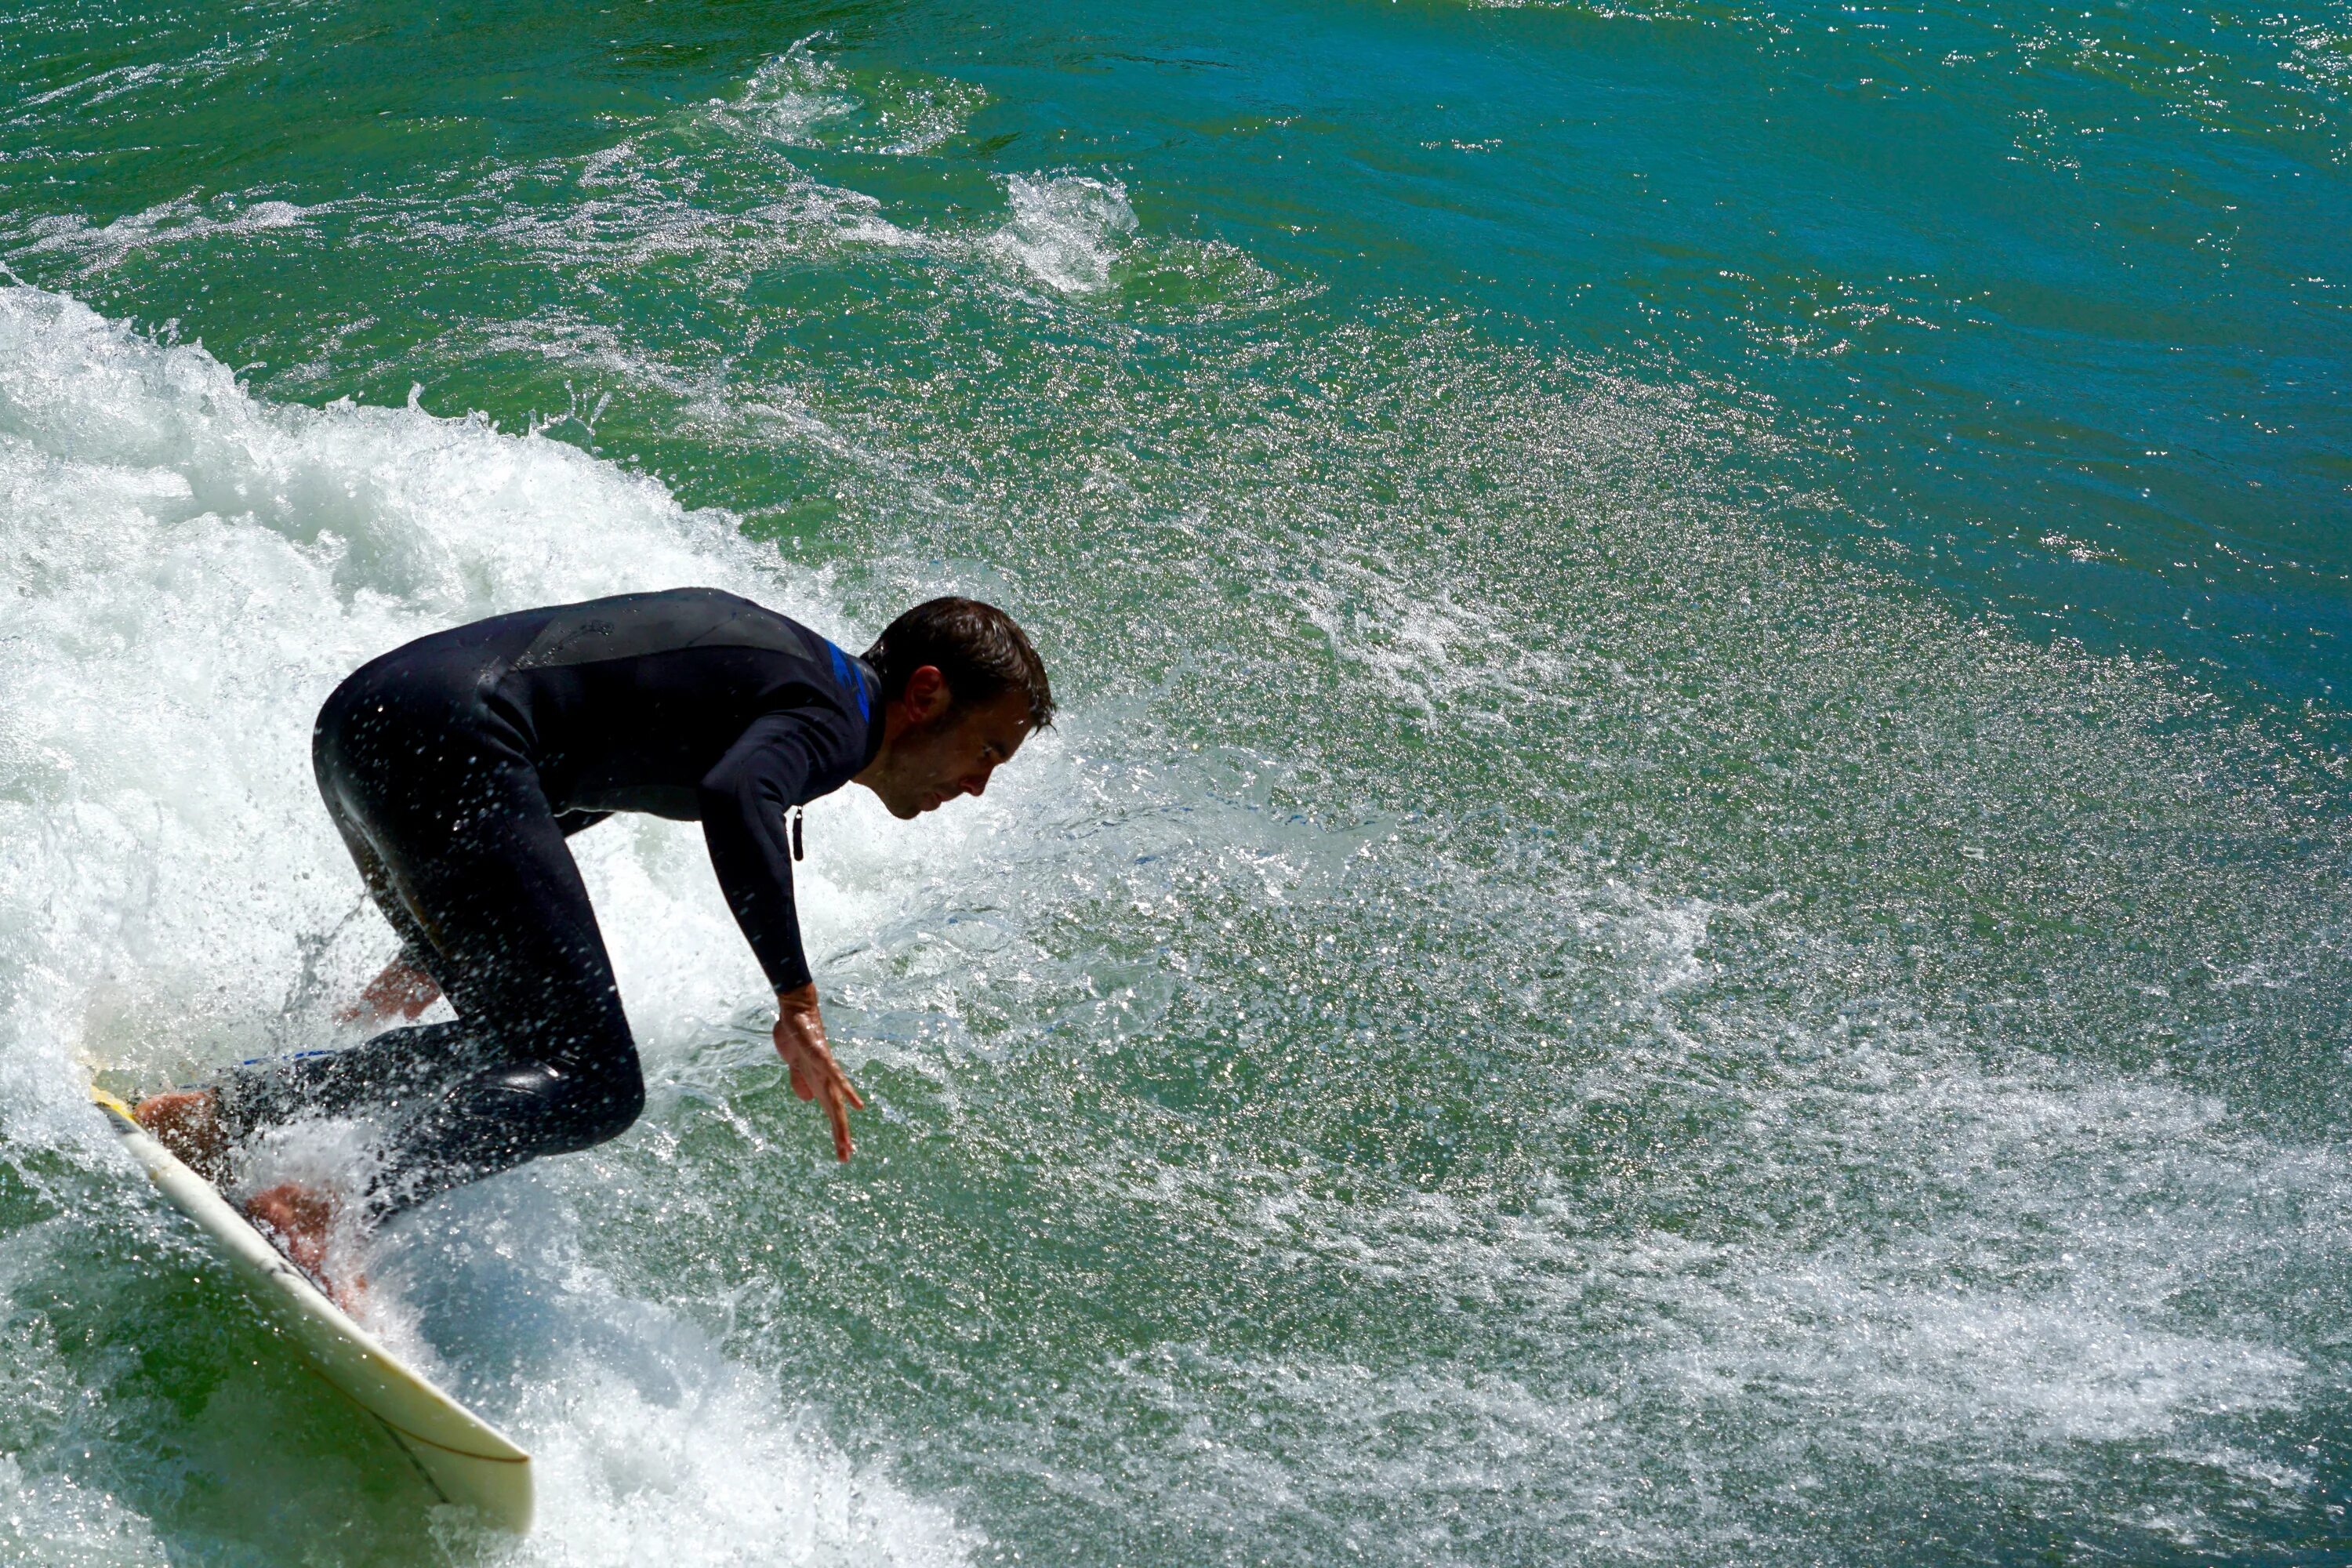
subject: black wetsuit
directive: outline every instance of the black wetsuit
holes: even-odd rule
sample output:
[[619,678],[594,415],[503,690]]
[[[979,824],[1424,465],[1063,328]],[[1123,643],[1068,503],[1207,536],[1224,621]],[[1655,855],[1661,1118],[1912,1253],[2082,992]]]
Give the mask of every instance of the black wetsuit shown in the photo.
[[234,1140],[307,1112],[369,1116],[383,1128],[385,1162],[371,1202],[388,1211],[539,1155],[583,1149],[625,1130],[644,1106],[643,1079],[604,942],[565,837],[618,810],[699,821],[722,891],[772,984],[784,991],[810,980],[793,902],[786,810],[840,787],[872,759],[880,741],[878,680],[869,668],[798,624],[731,594],[692,588],[526,611],[432,635],[371,661],[343,682],[323,706],[314,734],[314,767],[327,805],[409,961],[437,981],[458,1016],[451,1022],[392,1029],[352,1049],[245,1064],[219,1085],[219,1104]]

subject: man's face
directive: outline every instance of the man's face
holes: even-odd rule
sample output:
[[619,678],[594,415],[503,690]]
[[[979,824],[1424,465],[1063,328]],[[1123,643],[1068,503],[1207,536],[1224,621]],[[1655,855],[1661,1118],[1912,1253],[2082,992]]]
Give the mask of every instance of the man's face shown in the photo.
[[939,718],[911,725],[887,744],[876,760],[872,787],[893,816],[909,820],[961,795],[982,795],[995,768],[1015,754],[1030,731],[1026,694],[1013,689],[986,703],[951,708]]

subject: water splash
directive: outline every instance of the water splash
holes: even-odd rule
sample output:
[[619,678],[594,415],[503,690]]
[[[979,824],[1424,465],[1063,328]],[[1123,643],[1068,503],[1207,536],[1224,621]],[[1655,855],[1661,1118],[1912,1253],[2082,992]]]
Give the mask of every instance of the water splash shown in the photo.
[[1110,286],[1113,268],[1139,226],[1122,186],[1087,176],[1072,175],[1031,178],[1013,174],[1005,183],[1013,220],[988,242],[991,247],[1055,290],[1070,296],[1099,293]]

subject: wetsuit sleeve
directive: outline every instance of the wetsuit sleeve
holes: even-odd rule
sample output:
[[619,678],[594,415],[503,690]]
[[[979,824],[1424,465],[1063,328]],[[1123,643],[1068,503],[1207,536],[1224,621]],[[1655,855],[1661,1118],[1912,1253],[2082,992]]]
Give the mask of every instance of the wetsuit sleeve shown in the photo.
[[771,712],[753,722],[700,783],[698,795],[707,847],[726,900],[773,987],[781,993],[809,983],[812,978],[799,932],[785,822],[786,809],[807,799],[819,770],[818,740],[806,715]]

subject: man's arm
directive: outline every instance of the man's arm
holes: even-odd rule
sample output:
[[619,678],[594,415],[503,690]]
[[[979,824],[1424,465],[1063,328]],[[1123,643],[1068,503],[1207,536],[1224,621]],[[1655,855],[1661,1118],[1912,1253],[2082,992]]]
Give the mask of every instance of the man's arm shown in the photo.
[[779,1015],[772,1037],[801,1100],[821,1100],[833,1127],[837,1157],[845,1163],[853,1152],[846,1110],[865,1105],[830,1053],[814,986],[799,932],[784,817],[787,809],[805,799],[817,770],[817,739],[807,718],[788,712],[765,715],[752,724],[702,781],[699,802],[707,847],[728,903],[777,993]]
[[707,848],[728,905],[778,994],[796,989],[812,982],[799,931],[784,813],[805,799],[817,769],[816,747],[806,720],[794,712],[765,714],[751,725],[699,784],[698,802]]

